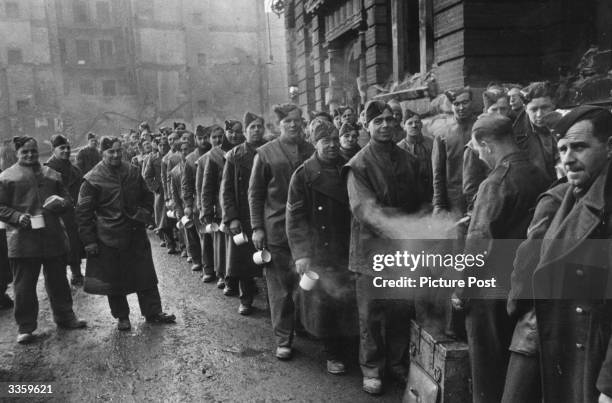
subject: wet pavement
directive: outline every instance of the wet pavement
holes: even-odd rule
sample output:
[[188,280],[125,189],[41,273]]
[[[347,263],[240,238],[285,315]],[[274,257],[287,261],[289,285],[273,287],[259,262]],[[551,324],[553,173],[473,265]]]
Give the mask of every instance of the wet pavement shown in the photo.
[[149,325],[141,318],[135,294],[128,297],[131,309],[132,331],[119,332],[109,310],[105,297],[85,294],[81,288],[73,288],[74,307],[78,316],[88,321],[88,329],[72,331],[58,330],[53,322],[41,275],[38,290],[40,305],[38,336],[34,344],[23,346],[16,344],[17,329],[10,310],[0,311],[0,382],[53,382],[53,397],[45,399],[12,399],[8,401],[69,401],[166,402],[267,401],[400,402],[403,390],[396,384],[387,385],[384,396],[372,397],[361,391],[361,375],[356,361],[357,345],[349,346],[353,352],[346,376],[327,375],[321,343],[302,337],[296,337],[294,359],[287,362],[279,362],[274,356],[274,342],[264,292],[260,292],[255,302],[257,309],[253,316],[243,317],[237,313],[239,302],[237,297],[226,297],[212,284],[203,284],[184,259],[166,254],[152,237],[154,255],[164,310],[177,316],[177,325]]

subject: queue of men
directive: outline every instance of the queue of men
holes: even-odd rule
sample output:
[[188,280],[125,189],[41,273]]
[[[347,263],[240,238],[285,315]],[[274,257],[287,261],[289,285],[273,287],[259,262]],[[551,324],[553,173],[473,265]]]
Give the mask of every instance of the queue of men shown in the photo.
[[[609,296],[612,193],[609,161],[612,154],[612,112],[599,106],[579,106],[563,115],[555,111],[555,91],[548,82],[527,85],[492,85],[483,92],[484,111],[476,118],[472,91],[466,87],[444,92],[452,107],[452,118],[424,133],[421,116],[395,102],[369,101],[358,118],[352,107],[339,107],[333,115],[319,111],[307,124],[298,105],[287,104],[274,107],[281,136],[267,137],[263,118],[247,111],[242,121],[230,120],[189,132],[181,122],[154,135],[147,123],[123,138],[88,136],[89,143],[71,164],[69,140],[58,134],[51,139],[54,154],[44,166],[38,160],[36,139],[22,136],[14,140],[18,162],[0,174],[0,220],[6,226],[6,248],[0,241],[0,262],[9,260],[14,284],[15,312],[20,344],[33,341],[37,315],[36,283],[42,265],[55,322],[61,327],[77,329],[87,325],[74,314],[65,267],[70,267],[72,283],[92,294],[106,295],[119,331],[131,328],[126,294],[137,293],[142,315],[151,323],[175,323],[174,315],[163,313],[147,229],[154,230],[164,248],[187,259],[204,283],[214,283],[227,297],[239,296],[238,313],[245,316],[254,312],[255,278],[265,276],[278,360],[291,360],[296,329],[301,328],[323,342],[329,374],[346,373],[348,340],[359,337],[359,359],[365,393],[380,395],[386,380],[406,381],[409,365],[410,324],[416,305],[411,295],[398,299],[383,298],[375,286],[367,251],[371,241],[401,239],[408,233],[394,222],[404,217],[450,217],[464,226],[461,253],[485,253],[489,269],[480,275],[496,278],[499,286],[493,289],[455,289],[449,303],[466,318],[447,332],[466,336],[470,354],[473,402],[612,402],[612,307]],[[5,308],[13,304],[4,292],[11,273],[0,273],[1,302]],[[311,289],[297,286],[301,279],[315,271],[320,281]],[[79,264],[87,258],[84,278]]]

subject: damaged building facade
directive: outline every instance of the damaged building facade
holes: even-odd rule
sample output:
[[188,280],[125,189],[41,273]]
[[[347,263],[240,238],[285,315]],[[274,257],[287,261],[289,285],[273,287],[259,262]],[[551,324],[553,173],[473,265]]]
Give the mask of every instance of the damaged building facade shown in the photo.
[[271,30],[284,36],[283,21],[265,14],[264,0],[238,0],[230,2],[204,0],[1,0],[0,17],[3,32],[0,41],[0,99],[2,138],[7,139],[15,133],[27,133],[45,139],[58,132],[69,135],[77,145],[84,143],[84,134],[89,131],[106,134],[125,132],[145,120],[154,126],[171,125],[174,120],[183,120],[189,125],[218,123],[227,118],[240,119],[247,108],[266,116],[271,105],[287,100],[286,55],[283,39],[280,47],[269,39]]
[[477,0],[276,0],[277,9],[284,14],[287,33],[287,48],[289,63],[289,85],[295,88],[293,100],[308,110],[333,110],[339,105],[349,105],[357,108],[373,97],[396,98],[420,112],[426,112],[432,98],[442,90],[453,87],[468,85],[476,89],[482,88],[492,81],[526,83],[530,81],[548,79],[556,81],[576,67],[582,55],[592,44],[608,50],[612,47],[612,29],[609,22],[612,17],[612,7],[609,2],[592,0],[578,2],[567,0],[505,0],[492,2]]

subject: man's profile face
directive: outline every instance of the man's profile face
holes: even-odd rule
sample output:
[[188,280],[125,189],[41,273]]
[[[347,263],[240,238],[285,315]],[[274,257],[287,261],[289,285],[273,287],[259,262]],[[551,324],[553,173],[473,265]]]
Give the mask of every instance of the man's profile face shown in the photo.
[[520,95],[520,90],[517,88],[513,88],[508,91],[509,103],[512,110],[515,111],[519,110],[524,106],[523,101]]
[[528,103],[526,107],[526,112],[532,124],[537,127],[543,127],[544,125],[543,117],[554,110],[554,105],[551,98],[547,96],[545,97],[535,98]]
[[452,103],[452,110],[455,117],[459,120],[463,120],[469,118],[471,113],[471,104],[472,102],[470,94],[466,92],[458,95]]
[[371,120],[368,126],[372,139],[379,142],[387,142],[391,141],[394,133],[394,129],[397,123],[392,113],[389,109],[385,109],[382,114],[378,116]]
[[478,154],[480,160],[484,162],[489,168],[495,168],[495,162],[492,153],[488,144],[486,140],[482,140],[479,143],[473,135],[471,143],[474,149]]
[[602,142],[594,136],[592,123],[587,120],[582,120],[570,127],[564,137],[558,141],[558,147],[560,158],[567,175],[568,182],[573,186],[587,190],[597,177],[608,160],[608,156],[612,148],[610,138],[607,144]]

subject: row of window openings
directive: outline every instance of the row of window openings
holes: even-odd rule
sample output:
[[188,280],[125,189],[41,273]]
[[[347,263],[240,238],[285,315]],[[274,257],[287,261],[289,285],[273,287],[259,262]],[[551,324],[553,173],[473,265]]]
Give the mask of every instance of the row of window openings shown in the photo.
[[[75,40],[75,52],[77,64],[85,64],[91,60],[91,45],[89,40]],[[103,62],[112,59],[114,55],[113,48],[113,41],[109,40],[98,40],[100,60]],[[65,63],[68,59],[67,54],[66,43],[64,39],[60,39],[59,42],[61,60]]]
[[[136,3],[137,16],[141,18],[152,20],[154,19],[154,2],[150,0],[138,0],[137,5]],[[202,12],[193,12],[192,15],[192,23],[195,25],[203,25],[204,21],[203,14]]]
[[[95,81],[87,79],[85,80],[79,80],[79,89],[81,94],[86,95],[96,95],[95,86]],[[102,80],[102,96],[113,96],[117,95],[116,80]]]
[[[88,6],[86,2],[78,0],[75,0],[73,4],[73,16],[75,22],[84,23],[89,22],[89,17]],[[104,1],[98,1],[96,4],[96,12],[97,20],[102,23],[110,23],[111,19],[110,6],[108,2]],[[5,1],[4,5],[5,7],[5,14],[7,18],[15,19],[20,17],[19,6],[18,2],[14,1]]]

